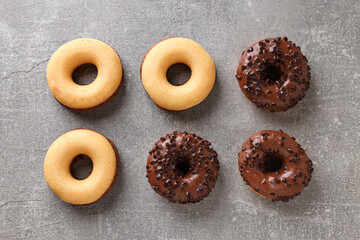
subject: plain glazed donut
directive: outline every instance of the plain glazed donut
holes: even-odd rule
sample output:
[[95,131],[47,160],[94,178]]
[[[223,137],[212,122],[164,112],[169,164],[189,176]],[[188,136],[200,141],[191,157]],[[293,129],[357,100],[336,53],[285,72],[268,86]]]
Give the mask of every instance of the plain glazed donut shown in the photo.
[[305,92],[310,88],[310,68],[307,64],[307,59],[300,50],[300,48],[290,41],[289,42],[287,37],[282,38],[270,38],[257,42],[248,48],[243,52],[238,64],[236,77],[241,88],[245,96],[258,107],[274,112],[285,111],[293,107],[305,96]]
[[172,134],[168,134],[160,139],[149,153],[147,161],[147,177],[151,186],[158,194],[172,202],[182,203],[197,202],[201,200],[209,194],[214,186],[218,176],[219,164],[217,152],[213,149],[211,143],[194,134],[183,132],[173,132]]
[[[64,201],[74,205],[84,205],[96,202],[103,198],[110,190],[117,179],[119,166],[119,155],[115,145],[111,141],[101,134],[95,131],[87,129],[75,129],[64,134],[54,141],[47,152],[44,163],[44,174],[46,182],[55,194]],[[91,174],[84,179],[80,180],[74,178],[71,174],[70,167],[73,160],[79,155],[85,154],[92,159],[93,167]]]
[[286,202],[295,196],[299,195],[304,188],[308,185],[313,171],[312,162],[307,156],[304,150],[298,142],[287,134],[282,132],[267,130],[254,133],[248,140],[243,143],[238,161],[240,173],[245,183],[255,192],[261,196],[276,201],[282,201]]
[[[49,61],[46,74],[49,87],[55,99],[63,105],[75,111],[87,111],[99,108],[107,104],[112,101],[120,89],[122,80],[123,72],[122,64],[119,56],[115,50],[107,44],[95,39],[83,38],[70,41],[57,49]],[[96,66],[98,70],[98,74],[95,80],[91,83],[87,85],[79,85],[74,82],[72,78],[72,74],[77,67],[85,64],[92,64]]]
[[[210,55],[196,42],[187,38],[175,37],[163,40],[152,46],[144,57],[141,65],[140,72],[141,77],[144,88],[156,105],[164,109],[175,111],[185,110],[194,106],[200,103],[208,96],[212,89],[216,78],[216,70],[214,62]],[[187,82],[182,85],[178,86],[171,85],[168,81],[166,75],[168,69],[173,65],[179,63],[187,65],[191,70],[191,75]]]

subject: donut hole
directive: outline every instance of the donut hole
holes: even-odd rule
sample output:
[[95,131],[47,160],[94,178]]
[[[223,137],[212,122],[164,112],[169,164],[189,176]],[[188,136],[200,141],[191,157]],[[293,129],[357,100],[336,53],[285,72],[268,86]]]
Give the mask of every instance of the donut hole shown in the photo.
[[271,84],[275,83],[275,82],[280,80],[281,76],[281,72],[280,67],[274,64],[270,64],[266,65],[264,70],[263,72],[263,76],[265,80],[269,82],[269,84]]
[[280,170],[282,166],[282,159],[278,156],[273,155],[266,158],[264,164],[264,170],[267,172],[275,172]]
[[79,85],[87,85],[91,83],[96,79],[98,72],[98,71],[97,67],[93,64],[84,64],[79,66],[73,71],[72,76],[72,78],[75,83]]
[[91,174],[93,167],[93,163],[90,157],[84,154],[79,154],[81,155],[77,155],[73,160],[70,166],[70,171],[72,176],[76,179],[81,180],[86,178]]
[[176,158],[175,165],[175,171],[177,171],[179,175],[183,177],[184,176],[190,171],[190,164],[188,159],[186,158],[181,157],[177,159]]
[[179,63],[171,66],[168,70],[166,76],[169,83],[175,86],[179,86],[185,84],[189,79],[191,75],[191,70],[188,66],[184,64]]

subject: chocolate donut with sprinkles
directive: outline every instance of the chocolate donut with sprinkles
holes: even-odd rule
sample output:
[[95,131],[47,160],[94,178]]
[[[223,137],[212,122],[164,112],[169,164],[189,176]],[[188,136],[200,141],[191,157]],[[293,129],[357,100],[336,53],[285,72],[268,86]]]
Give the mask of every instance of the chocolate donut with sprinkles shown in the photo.
[[240,174],[247,185],[255,192],[261,196],[276,201],[280,201],[287,202],[295,196],[299,195],[303,189],[307,186],[312,177],[313,167],[312,161],[307,156],[304,150],[294,137],[290,137],[288,134],[278,131],[265,130],[253,134],[248,140],[243,143],[238,161]]
[[157,193],[171,202],[182,203],[197,202],[208,196],[214,186],[218,176],[219,167],[218,154],[212,147],[211,143],[194,134],[176,131],[172,133],[160,138],[150,152],[147,160],[147,164],[146,168],[148,181],[152,187]]
[[287,37],[270,38],[259,41],[249,47],[243,52],[238,64],[236,77],[241,88],[246,97],[259,108],[267,109],[272,112],[278,112],[285,111],[293,107],[305,96],[305,92],[309,89],[311,76],[307,58],[302,53],[299,46],[289,41]]

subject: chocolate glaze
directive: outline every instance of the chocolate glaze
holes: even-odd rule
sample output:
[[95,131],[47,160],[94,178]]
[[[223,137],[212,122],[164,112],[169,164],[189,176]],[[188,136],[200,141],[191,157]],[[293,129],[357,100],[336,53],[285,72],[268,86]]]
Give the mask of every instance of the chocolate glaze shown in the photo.
[[[90,129],[84,129],[86,130],[90,130],[100,134],[106,138],[108,140],[112,147],[115,153],[116,159],[116,164],[115,175],[111,184],[105,193],[97,200],[91,203],[87,204],[73,204],[71,205],[82,206],[89,205],[98,202],[107,196],[107,195],[111,190],[116,182],[117,179],[119,174],[120,164],[120,158],[119,153],[115,144],[109,139],[100,133],[94,130]],[[68,132],[76,130],[82,129],[84,128],[77,128],[69,131]],[[88,178],[91,174],[88,176],[87,176]]]
[[301,53],[300,48],[296,44],[289,41],[287,37],[279,38],[270,38],[259,41],[252,45],[243,52],[238,64],[236,77],[241,88],[246,97],[260,108],[266,109],[272,112],[276,112],[285,111],[293,107],[305,96],[305,92],[310,88],[310,68],[307,64],[307,58]]
[[149,154],[146,167],[148,180],[152,187],[158,194],[172,202],[182,203],[197,202],[201,200],[209,194],[214,186],[218,176],[219,164],[217,152],[213,149],[211,143],[194,134],[176,131],[159,139]]
[[[304,150],[298,142],[287,134],[282,132],[267,130],[254,133],[248,140],[243,143],[238,161],[240,174],[247,185],[258,194],[274,201],[281,201],[285,202],[300,194],[303,189],[308,185],[313,171],[312,162],[307,156]],[[280,161],[280,166],[276,169],[269,170],[269,166],[267,166],[267,161],[271,161],[271,159],[276,159]]]

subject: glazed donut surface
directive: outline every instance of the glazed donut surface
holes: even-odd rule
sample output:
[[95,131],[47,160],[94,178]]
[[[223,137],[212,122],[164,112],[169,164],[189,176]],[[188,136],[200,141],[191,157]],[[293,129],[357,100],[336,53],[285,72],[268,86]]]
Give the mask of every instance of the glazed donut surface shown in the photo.
[[268,38],[257,42],[248,48],[243,52],[238,64],[236,77],[244,95],[253,103],[260,108],[266,109],[272,112],[276,112],[285,111],[293,107],[305,96],[305,92],[310,88],[310,68],[307,64],[307,59],[302,53],[299,47],[287,39],[287,37],[281,38]]
[[[44,176],[47,183],[54,193],[62,200],[71,204],[78,205],[86,205],[100,200],[109,192],[117,177],[119,165],[119,157],[118,152],[114,144],[104,136],[97,132],[87,129],[75,129],[64,134],[54,141],[47,152],[44,163]],[[74,178],[71,174],[70,167],[72,162],[77,156],[84,154],[91,158],[93,165],[92,173],[84,179],[80,180]]]
[[[200,103],[208,96],[212,89],[216,78],[216,70],[214,62],[210,55],[196,42],[187,38],[173,37],[161,41],[151,47],[145,56],[141,65],[140,73],[143,85],[146,91],[154,102],[160,107],[164,109],[176,111],[184,110],[192,107]],[[178,86],[171,85],[167,80],[166,73],[171,66],[180,63],[187,65],[191,70],[191,75],[187,82],[182,85]]]
[[[70,41],[57,49],[49,61],[46,74],[49,87],[55,99],[65,106],[73,110],[84,111],[96,109],[108,103],[113,99],[120,88],[122,80],[123,72],[122,64],[119,56],[114,49],[104,42],[95,39],[85,38]],[[95,80],[91,83],[87,85],[78,85],[73,81],[72,74],[77,67],[84,64],[92,64],[96,66],[98,70],[98,74]]]
[[285,133],[276,131],[266,130],[253,134],[248,140],[243,143],[238,161],[240,173],[244,181],[253,191],[266,198],[276,201],[287,201],[300,194],[303,189],[308,185],[313,171],[312,162],[307,156],[304,150],[294,138]]
[[173,132],[172,134],[168,134],[160,139],[149,153],[146,167],[148,180],[152,187],[158,194],[172,202],[182,203],[197,202],[206,197],[211,191],[214,186],[218,176],[219,164],[217,152],[213,149],[211,143],[194,134],[183,132]]

